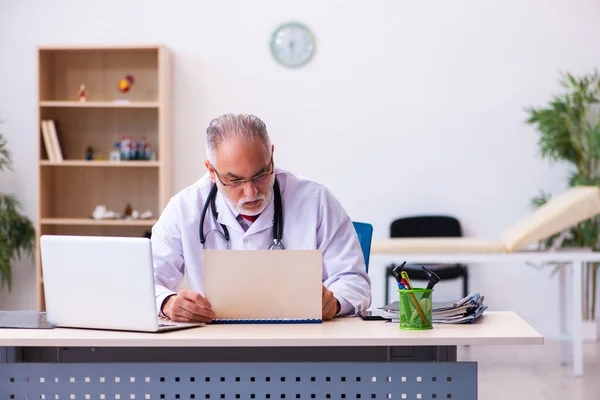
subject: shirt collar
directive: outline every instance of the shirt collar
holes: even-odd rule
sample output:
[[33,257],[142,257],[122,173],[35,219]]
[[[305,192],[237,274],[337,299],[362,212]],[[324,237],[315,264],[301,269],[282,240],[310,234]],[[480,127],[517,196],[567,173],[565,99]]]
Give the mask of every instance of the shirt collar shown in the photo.
[[218,215],[217,222],[225,225],[230,228],[234,229],[241,232],[244,232],[244,230],[240,225],[237,219],[237,212],[235,212],[229,201],[221,192],[217,192],[215,204]]

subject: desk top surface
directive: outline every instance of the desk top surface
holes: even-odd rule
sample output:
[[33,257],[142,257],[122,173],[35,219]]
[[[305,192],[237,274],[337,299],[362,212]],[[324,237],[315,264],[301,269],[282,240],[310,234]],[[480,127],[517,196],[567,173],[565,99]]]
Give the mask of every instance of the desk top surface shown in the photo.
[[583,262],[600,262],[600,252],[593,252],[586,249],[570,249],[566,251],[542,251],[525,249],[517,251],[507,252],[501,242],[478,238],[460,237],[452,237],[448,238],[391,238],[373,241],[371,248],[371,258],[398,256],[408,263],[465,263],[514,262],[570,262],[574,261]]
[[487,312],[474,323],[455,325],[434,324],[434,329],[425,331],[410,331],[400,330],[398,324],[379,321],[364,321],[359,318],[339,318],[319,324],[286,324],[210,325],[169,332],[153,333],[57,328],[48,330],[26,329],[0,329],[0,346],[56,346],[60,347],[73,346],[110,347],[297,347],[320,346],[408,346],[502,344],[519,345],[526,344],[543,344],[543,336],[513,312]]

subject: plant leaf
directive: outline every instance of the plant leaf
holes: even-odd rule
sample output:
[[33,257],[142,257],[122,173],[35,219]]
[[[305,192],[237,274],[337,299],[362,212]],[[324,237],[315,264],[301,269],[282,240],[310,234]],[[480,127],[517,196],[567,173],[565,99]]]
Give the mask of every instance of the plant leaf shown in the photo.
[[[14,195],[4,194],[0,193],[0,290],[6,285],[10,291],[12,287],[12,264],[15,260],[20,259],[25,255],[33,256],[34,252],[36,235],[35,229],[31,221],[21,213],[20,204]],[[6,147],[6,141],[0,133],[0,171],[10,168],[12,161],[9,153]]]

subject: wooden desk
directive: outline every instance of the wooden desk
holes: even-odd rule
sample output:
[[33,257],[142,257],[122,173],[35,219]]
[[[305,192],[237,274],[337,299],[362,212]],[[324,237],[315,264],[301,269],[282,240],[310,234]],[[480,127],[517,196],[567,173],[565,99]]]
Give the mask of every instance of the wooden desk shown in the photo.
[[[567,365],[567,347],[569,343],[572,347],[572,365],[574,377],[582,377],[584,369],[583,352],[583,329],[582,298],[583,266],[589,262],[600,262],[600,252],[591,252],[586,249],[570,249],[566,251],[522,251],[511,253],[507,253],[485,250],[485,241],[480,241],[474,238],[453,238],[433,239],[426,238],[414,239],[395,238],[373,242],[371,253],[371,264],[377,263],[384,265],[399,259],[408,263],[433,264],[449,264],[462,263],[471,265],[475,264],[502,263],[533,263],[537,264],[554,263],[559,266],[559,273],[557,291],[559,299],[559,316],[561,347],[560,360],[561,365]],[[567,310],[568,299],[567,294],[571,297],[570,309]],[[564,281],[570,281],[570,288],[565,287]],[[566,278],[570,272],[571,279]]]
[[33,399],[54,399],[57,393],[60,399],[120,399],[294,399],[298,398],[369,399],[417,399],[448,398],[477,399],[477,363],[456,361],[456,345],[530,345],[543,344],[543,337],[513,312],[487,312],[476,323],[461,325],[434,325],[434,329],[427,331],[402,331],[397,324],[343,317],[322,324],[290,325],[214,325],[162,333],[146,333],[72,329],[34,330],[0,330],[0,346],[11,359],[0,365],[0,398]]

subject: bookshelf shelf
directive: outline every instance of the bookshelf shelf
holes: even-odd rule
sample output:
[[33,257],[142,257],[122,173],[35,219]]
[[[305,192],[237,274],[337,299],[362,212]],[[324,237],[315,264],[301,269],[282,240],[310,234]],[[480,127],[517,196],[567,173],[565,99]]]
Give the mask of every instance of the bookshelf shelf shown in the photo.
[[124,161],[94,160],[67,160],[54,162],[47,160],[40,160],[40,166],[63,167],[106,167],[129,168],[156,168],[160,167],[160,163],[155,161],[140,161],[136,160]]
[[[36,271],[38,309],[45,310],[45,305],[39,236],[53,234],[113,236],[147,236],[172,195],[171,180],[171,54],[165,47],[143,45],[114,47],[98,46],[84,47],[80,46],[38,47],[38,141],[37,164],[39,172]],[[94,219],[90,217],[98,205],[122,215],[129,204],[140,214],[150,211],[153,219]],[[120,81],[132,75],[130,90],[125,94],[118,90]],[[130,160],[119,159],[129,140],[131,147]],[[80,101],[80,90],[83,84],[85,89],[85,101]]]
[[136,226],[145,227],[151,227],[156,223],[157,219],[139,219],[135,220],[113,219],[104,219],[100,220],[81,218],[44,218],[40,220],[42,225],[56,225],[87,226],[85,225],[94,226],[128,226],[132,227]]
[[41,101],[39,105],[43,107],[51,108],[55,107],[70,108],[157,108],[160,106],[158,102],[144,102],[140,101],[127,103],[123,103],[106,101],[88,101],[84,102],[76,101]]

